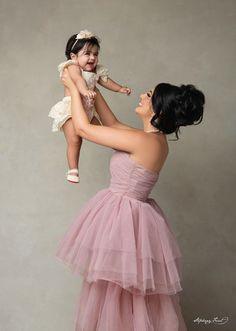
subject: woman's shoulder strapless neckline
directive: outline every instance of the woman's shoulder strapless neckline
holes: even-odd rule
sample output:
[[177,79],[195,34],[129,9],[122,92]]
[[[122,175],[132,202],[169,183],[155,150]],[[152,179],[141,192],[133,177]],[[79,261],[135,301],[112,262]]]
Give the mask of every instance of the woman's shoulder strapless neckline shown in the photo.
[[131,154],[127,152],[118,150],[115,150],[115,153],[117,153],[124,156],[124,157],[128,159],[128,161],[134,165],[136,167],[143,170],[144,171],[150,174],[155,177],[159,177],[159,173],[153,170],[147,168],[131,158],[130,156]]
[[157,181],[159,174],[153,171],[148,169],[134,160],[130,158],[130,153],[125,152],[123,151],[115,150],[110,162],[110,168],[111,176],[110,189],[114,192],[120,193],[120,194],[134,198],[138,200],[146,201],[153,187]]
[[131,158],[129,153],[124,152],[124,153],[131,163],[132,163],[137,167],[138,167],[151,174],[158,177],[159,175],[159,173],[154,171],[154,170],[149,169],[144,166],[140,164],[136,161]]

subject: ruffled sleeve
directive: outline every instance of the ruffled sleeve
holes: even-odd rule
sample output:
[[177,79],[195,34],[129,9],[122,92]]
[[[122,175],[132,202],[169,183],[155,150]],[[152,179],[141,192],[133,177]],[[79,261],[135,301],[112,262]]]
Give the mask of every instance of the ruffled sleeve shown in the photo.
[[68,66],[76,64],[76,62],[72,60],[68,60],[68,61],[63,62],[58,65],[58,69],[60,77],[62,77],[62,75],[64,68],[68,67]]
[[105,82],[107,82],[108,78],[108,74],[109,72],[107,68],[102,65],[98,64],[96,70],[97,75],[98,79],[100,78]]

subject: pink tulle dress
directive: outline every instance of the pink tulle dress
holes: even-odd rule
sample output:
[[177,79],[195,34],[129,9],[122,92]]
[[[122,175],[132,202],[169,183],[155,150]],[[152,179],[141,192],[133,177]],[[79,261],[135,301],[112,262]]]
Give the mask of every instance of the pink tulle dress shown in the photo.
[[75,331],[187,331],[181,312],[178,292],[182,290],[181,283],[182,278],[181,267],[182,258],[179,246],[163,212],[156,202],[148,196],[158,179],[158,173],[153,172],[136,163],[127,152],[115,151],[110,162],[111,179],[110,186],[100,191],[91,199],[87,203],[74,221],[61,241],[57,250],[56,256],[70,267],[74,272],[84,277],[76,316]]

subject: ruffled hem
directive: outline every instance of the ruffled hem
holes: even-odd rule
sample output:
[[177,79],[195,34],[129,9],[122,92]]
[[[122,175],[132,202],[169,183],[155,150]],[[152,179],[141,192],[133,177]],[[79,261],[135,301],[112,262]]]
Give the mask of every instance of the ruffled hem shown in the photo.
[[158,205],[151,198],[144,202],[114,194],[108,188],[97,193],[82,210],[79,216],[73,223],[60,243],[56,256],[70,267],[73,271],[82,275],[90,282],[94,282],[100,279],[107,280],[117,284],[133,294],[173,294],[182,290],[180,283],[182,279],[182,258],[180,250],[173,234]]
[[[48,115],[48,117],[53,118],[52,131],[55,132],[62,130],[62,128],[66,121],[72,117],[71,112],[71,98],[70,96],[66,96],[52,107]],[[95,114],[95,110],[93,102],[92,102],[88,99],[82,96],[82,101],[85,108],[86,113],[88,117],[88,118],[90,122]]]
[[178,294],[170,296],[160,294],[149,296],[134,295],[113,283],[101,281],[90,283],[84,280],[80,294],[80,298],[76,309],[75,324],[75,331],[151,331],[187,331],[182,315],[181,309],[179,303],[179,298]]
[[[144,259],[136,257],[134,254],[123,252],[115,252],[110,250],[106,252],[92,250],[84,247],[79,247],[79,253],[74,258],[65,254],[64,256],[62,251],[57,254],[57,258],[68,266],[74,274],[82,275],[88,282],[95,282],[99,280],[104,280],[112,282],[132,293],[142,295],[164,294],[171,295],[181,291],[182,289],[180,281],[182,280],[182,260],[179,258],[164,264],[159,263],[149,258]],[[171,276],[171,279],[167,279]]]
[[53,106],[50,111],[48,115],[48,117],[52,118],[53,119],[52,130],[54,132],[60,131],[67,120],[71,118],[72,117],[71,112],[70,106],[71,104],[71,98],[72,97],[69,96],[65,97],[60,101]]

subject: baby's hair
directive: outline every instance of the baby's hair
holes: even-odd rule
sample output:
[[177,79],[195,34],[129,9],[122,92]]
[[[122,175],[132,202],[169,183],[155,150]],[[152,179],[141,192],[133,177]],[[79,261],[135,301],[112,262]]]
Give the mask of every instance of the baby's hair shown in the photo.
[[76,42],[76,38],[77,34],[73,34],[69,39],[66,46],[65,54],[67,59],[70,60],[71,58],[70,54],[72,53],[77,54],[86,44],[89,48],[89,46],[93,46],[96,45],[100,50],[100,45],[98,39],[95,37],[79,39]]
[[151,124],[155,127],[166,134],[175,133],[177,140],[179,139],[178,135],[179,129],[182,126],[194,125],[198,124],[202,121],[203,117],[203,111],[205,102],[205,98],[204,94],[193,85],[181,85],[180,87],[166,83],[161,83],[156,86],[153,93],[152,98],[152,102],[153,110],[155,114],[151,120]]

